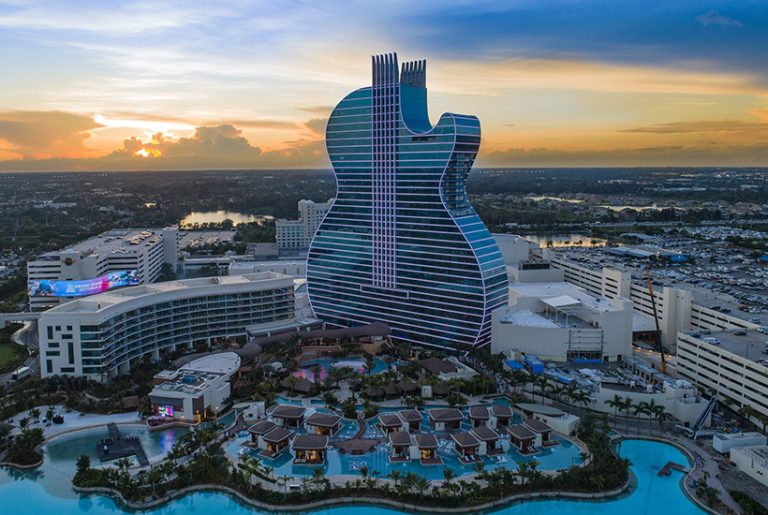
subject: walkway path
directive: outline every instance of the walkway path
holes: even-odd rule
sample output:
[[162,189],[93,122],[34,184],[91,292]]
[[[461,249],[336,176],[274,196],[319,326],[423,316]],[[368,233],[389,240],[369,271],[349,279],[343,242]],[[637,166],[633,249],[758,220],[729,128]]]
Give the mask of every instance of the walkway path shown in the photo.
[[[111,423],[122,424],[136,424],[143,423],[138,414],[134,412],[106,415],[90,413],[86,414],[75,411],[66,412],[67,408],[61,404],[54,407],[54,412],[63,416],[64,420],[63,424],[53,424],[47,427],[41,423],[33,423],[29,411],[22,412],[14,416],[9,422],[18,427],[21,419],[25,417],[30,417],[30,422],[27,427],[32,428],[39,428],[43,429],[44,438],[49,439],[70,432],[82,429],[96,427],[102,427],[107,424]],[[41,406],[40,411],[44,414],[47,408]]]

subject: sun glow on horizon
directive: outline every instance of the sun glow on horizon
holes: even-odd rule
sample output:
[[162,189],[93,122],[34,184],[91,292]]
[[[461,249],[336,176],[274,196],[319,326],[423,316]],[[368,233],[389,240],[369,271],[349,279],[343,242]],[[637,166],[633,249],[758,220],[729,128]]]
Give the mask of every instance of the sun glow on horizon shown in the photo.
[[160,150],[152,148],[146,148],[146,147],[138,150],[132,155],[145,158],[152,158],[161,156],[162,152]]

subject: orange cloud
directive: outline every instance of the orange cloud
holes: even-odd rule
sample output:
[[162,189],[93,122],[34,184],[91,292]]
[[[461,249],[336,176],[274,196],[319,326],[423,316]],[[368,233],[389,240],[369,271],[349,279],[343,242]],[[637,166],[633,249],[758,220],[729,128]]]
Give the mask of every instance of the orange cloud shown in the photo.
[[86,147],[84,143],[90,136],[89,131],[103,127],[90,116],[58,111],[10,111],[0,111],[0,138],[6,141],[9,147],[4,149],[6,153],[10,152],[25,159],[42,159],[52,157],[80,157],[94,155],[93,150]]

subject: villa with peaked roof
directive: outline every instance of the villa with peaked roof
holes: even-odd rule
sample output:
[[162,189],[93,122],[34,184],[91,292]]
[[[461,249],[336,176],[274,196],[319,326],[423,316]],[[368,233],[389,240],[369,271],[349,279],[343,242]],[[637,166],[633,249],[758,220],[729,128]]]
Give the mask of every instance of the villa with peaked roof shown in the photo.
[[523,425],[537,435],[537,440],[536,445],[543,447],[558,445],[559,442],[551,438],[552,428],[544,422],[534,418],[528,418],[523,421]]
[[396,431],[389,433],[388,439],[392,449],[389,456],[389,460],[393,462],[404,461],[409,461],[411,458],[411,448],[414,444],[413,436],[409,433],[404,431]]
[[472,435],[481,442],[480,451],[480,455],[494,455],[502,453],[503,449],[500,444],[500,435],[494,430],[487,426],[478,426],[471,430]]
[[436,437],[431,434],[416,434],[415,439],[421,465],[442,465],[443,461],[442,459],[438,454],[438,442]]
[[332,436],[340,430],[341,426],[341,418],[338,414],[330,413],[316,412],[305,419],[305,427],[307,432],[312,434]]
[[395,413],[383,413],[378,415],[379,424],[381,427],[383,432],[387,435],[397,431],[408,431],[408,424],[403,420],[399,414]]
[[490,426],[498,430],[502,430],[511,424],[513,413],[511,406],[500,404],[493,404],[490,410],[491,420],[489,426]]
[[530,455],[538,452],[536,445],[537,434],[526,427],[522,425],[512,425],[506,428],[510,438],[510,444],[516,448],[521,455]]
[[301,426],[304,419],[304,415],[307,409],[299,406],[285,405],[277,405],[269,414],[273,421],[279,426],[296,428]]
[[303,434],[297,436],[293,441],[291,446],[294,452],[294,464],[313,465],[320,465],[325,463],[326,456],[329,442],[329,437],[324,435]]
[[473,427],[484,426],[488,425],[490,420],[490,413],[487,407],[483,406],[471,406],[468,411],[468,417]]
[[451,437],[454,442],[454,446],[459,456],[459,460],[464,463],[469,463],[478,459],[480,442],[472,433],[463,431],[461,432],[452,433]]
[[400,418],[408,424],[408,430],[412,432],[416,432],[420,430],[423,419],[423,415],[419,410],[415,409],[405,409],[399,411]]
[[460,410],[455,408],[436,408],[428,411],[428,417],[432,428],[436,431],[443,431],[455,429],[459,429],[464,416]]

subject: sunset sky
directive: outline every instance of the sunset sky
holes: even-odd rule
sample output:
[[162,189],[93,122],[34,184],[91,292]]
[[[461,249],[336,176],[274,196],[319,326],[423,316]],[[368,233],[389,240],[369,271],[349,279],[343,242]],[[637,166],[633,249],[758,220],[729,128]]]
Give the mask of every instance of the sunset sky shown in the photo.
[[370,54],[397,51],[401,60],[426,59],[431,119],[446,111],[478,115],[484,135],[478,165],[521,167],[768,165],[768,8],[767,0],[551,1],[278,1],[66,1],[0,0],[0,171],[255,168],[311,168],[328,166],[323,141],[325,122],[332,107],[349,91],[370,84]]

